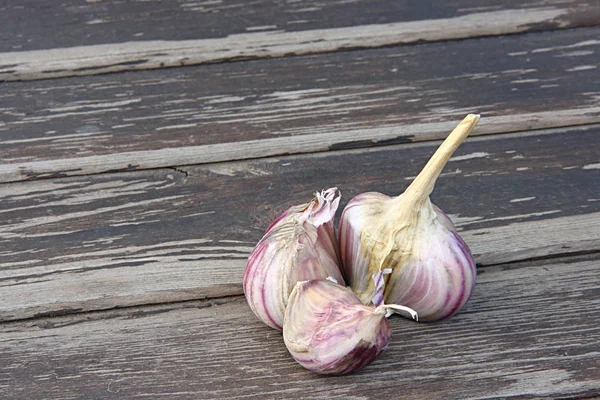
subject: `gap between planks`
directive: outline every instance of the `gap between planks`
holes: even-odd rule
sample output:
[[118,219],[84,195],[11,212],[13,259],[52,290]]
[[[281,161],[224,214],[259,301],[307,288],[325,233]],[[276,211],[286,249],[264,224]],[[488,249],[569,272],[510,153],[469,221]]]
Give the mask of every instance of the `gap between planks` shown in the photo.
[[331,52],[347,49],[370,48],[427,41],[453,40],[477,37],[513,34],[529,31],[536,26],[555,26],[559,28],[582,25],[577,19],[582,17],[586,21],[594,21],[594,16],[600,16],[600,7],[587,5],[570,9],[545,7],[472,13],[462,16],[422,21],[403,22],[292,32],[276,31],[236,34],[224,38],[171,41],[154,40],[17,52],[0,53],[0,81],[30,80],[110,73],[121,71],[151,69],[262,58],[270,58]]
[[[9,331],[23,328],[32,329],[38,328],[47,329],[70,325],[77,323],[126,317],[140,317],[185,309],[199,309],[236,302],[245,296],[240,283],[231,285],[229,292],[223,291],[207,296],[194,297],[187,295],[162,298],[161,302],[151,302],[145,303],[139,299],[112,307],[108,305],[104,307],[87,309],[83,308],[75,309],[71,308],[58,311],[39,312],[33,315],[15,319],[0,320],[0,328]],[[478,273],[496,271],[500,269],[512,269],[542,266],[546,264],[558,264],[572,260],[591,259],[598,259],[600,251],[600,239],[567,243],[561,245],[547,246],[537,249],[530,249],[519,251],[507,251],[495,254],[489,253],[476,257],[477,261]]]
[[[89,178],[73,178],[0,185],[5,222],[0,227],[0,239],[4,240],[3,263],[0,275],[3,299],[0,303],[0,319],[7,320],[137,305],[229,296],[242,293],[241,277],[246,258],[270,221],[268,208],[280,209],[301,193],[333,183],[341,187],[348,197],[370,189],[390,194],[418,168],[412,161],[424,158],[435,146],[420,144],[390,146],[386,148],[341,151],[334,154],[304,155],[256,162],[194,167],[186,177],[162,170]],[[481,137],[465,144],[461,154],[451,161],[451,172],[440,179],[436,193],[440,201],[447,197],[448,205],[436,201],[443,209],[458,213],[450,216],[482,266],[521,260],[600,251],[600,214],[592,185],[599,170],[585,168],[596,160],[592,144],[597,131],[580,128],[571,133],[551,131],[542,136],[533,132]],[[390,185],[388,189],[373,181],[374,176]],[[249,205],[239,205],[240,189]],[[269,191],[275,175],[282,182]],[[562,146],[569,146],[570,153],[556,152]],[[309,174],[293,177],[295,168]],[[356,179],[357,171],[362,171],[364,179]],[[360,168],[369,164],[370,174]],[[494,195],[492,191],[505,188]]]
[[[114,170],[153,168],[181,163],[192,164],[250,158],[288,153],[333,150],[430,140],[431,132],[413,129],[429,129],[433,122],[449,121],[446,129],[440,125],[436,138],[443,138],[466,113],[481,113],[485,118],[476,131],[486,126],[490,115],[508,117],[508,126],[497,131],[512,131],[525,121],[525,129],[591,123],[599,118],[594,52],[600,50],[599,27],[462,41],[284,59],[225,64],[175,70],[159,70],[54,80],[7,83],[0,112],[0,154],[1,162],[20,179],[35,179],[37,170],[27,171],[28,163],[41,162],[41,177],[87,174],[79,171],[69,171],[74,159],[92,156],[106,156],[82,160],[96,161]],[[148,164],[139,166],[125,158],[112,160],[108,153],[125,153],[142,163],[149,157]],[[59,160],[60,169],[43,169],[47,160]],[[170,149],[176,149],[171,153],[182,160],[166,160]],[[240,148],[230,144],[240,141],[246,147]],[[305,74],[297,71],[314,71],[317,75]],[[405,126],[412,135],[404,135]],[[298,137],[312,134],[305,140]]]
[[[205,299],[192,299],[152,304],[144,304],[119,307],[111,309],[90,310],[85,312],[47,315],[42,315],[16,320],[0,321],[0,332],[10,332],[58,328],[83,322],[106,320],[118,318],[136,318],[180,310],[191,309],[202,309],[234,303],[245,302],[244,293],[237,293],[231,295]],[[548,265],[564,264],[589,260],[600,260],[600,246],[595,252],[578,254],[568,254],[558,255],[550,259],[515,259],[509,262],[485,265],[484,270],[478,265],[478,273],[496,274],[502,271],[519,269],[527,272],[527,268],[539,268]]]
[[314,398],[316,393],[323,398],[370,398],[376,393],[378,398],[393,398],[401,390],[405,399],[427,399],[434,393],[441,398],[466,398],[491,399],[525,396],[540,398],[590,396],[600,391],[600,381],[596,372],[598,367],[598,297],[594,295],[599,283],[597,257],[575,257],[556,262],[513,265],[511,269],[491,268],[480,275],[473,296],[461,312],[449,319],[435,323],[417,323],[395,316],[390,319],[393,333],[389,348],[372,364],[360,372],[347,376],[325,378],[302,369],[287,353],[280,334],[258,321],[241,296],[220,301],[209,301],[118,310],[0,324],[4,357],[0,361],[0,384],[13,398],[87,398],[93,393],[106,396],[109,389],[124,396],[218,398],[260,397],[265,398]]
[[[400,131],[403,136],[414,136],[413,141],[443,140],[454,127],[456,122],[443,122],[408,124],[346,131],[244,141],[239,142],[168,148],[156,150],[135,151],[93,156],[18,163],[0,164],[0,183],[105,173],[174,167],[253,159],[282,155],[329,151],[342,144],[370,141],[373,145],[398,138]],[[471,135],[474,136],[580,126],[600,123],[600,106],[565,110],[486,117],[482,114],[482,119]]]
[[[4,286],[5,295],[10,288],[10,296],[5,297],[0,305],[0,321],[6,321],[136,306],[147,304],[171,303],[192,300],[219,298],[243,294],[241,278],[250,247],[240,247],[236,259],[220,262],[208,259],[183,262],[172,256],[151,255],[157,262],[126,268],[110,268],[110,256],[86,261],[91,270],[80,274],[74,264],[71,271],[65,269],[63,274],[55,274],[41,282],[26,283],[35,277],[15,277],[16,285]],[[505,264],[539,258],[543,260],[547,256],[594,254],[600,252],[600,236],[597,228],[600,224],[600,213],[564,217],[547,220],[514,223],[504,226],[459,232],[475,254],[475,261],[480,265]],[[131,286],[131,292],[125,293],[123,287]],[[150,276],[160,278],[160,283],[154,280]],[[76,293],[82,288],[88,288],[82,293]],[[138,255],[138,259],[143,259],[143,255]],[[35,287],[35,297],[31,292]],[[572,239],[565,241],[565,237]]]

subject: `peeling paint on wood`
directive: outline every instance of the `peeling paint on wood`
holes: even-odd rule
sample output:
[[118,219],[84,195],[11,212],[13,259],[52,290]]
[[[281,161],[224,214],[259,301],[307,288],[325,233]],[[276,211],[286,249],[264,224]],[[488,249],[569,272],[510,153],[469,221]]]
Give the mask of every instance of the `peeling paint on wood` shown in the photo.
[[[241,294],[241,274],[247,256],[272,219],[289,206],[308,200],[314,191],[333,186],[340,187],[344,204],[357,194],[366,191],[378,191],[389,194],[399,194],[409,183],[403,177],[415,175],[434,151],[434,144],[412,144],[365,149],[188,167],[180,171],[168,169],[6,184],[0,185],[0,319],[9,320],[56,312],[84,311]],[[461,172],[440,176],[431,200],[452,216],[479,263],[489,265],[564,253],[576,254],[600,250],[600,202],[587,201],[595,195],[600,169],[583,169],[597,158],[594,144],[600,136],[597,127],[555,132],[487,136],[468,140],[456,154],[452,167]],[[513,198],[535,197],[544,201],[510,202]],[[494,152],[491,157],[460,157],[483,152]],[[516,171],[521,166],[529,166],[530,172]],[[495,171],[487,176],[476,172],[484,170]],[[555,151],[561,147],[569,147],[569,153]],[[519,148],[520,159],[510,151]],[[577,166],[565,171],[563,165]]]
[[[0,77],[37,80],[4,82],[0,94],[0,181],[30,180],[0,184],[0,397],[8,399],[140,398],[397,398],[415,399],[590,398],[600,393],[598,341],[600,225],[599,173],[600,89],[597,85],[600,7],[581,1],[458,0],[453,2],[362,0],[305,1],[265,0],[79,1],[44,2],[24,0],[0,5]],[[271,220],[288,206],[307,200],[315,190],[337,185],[343,193],[342,206],[353,196],[368,189],[396,195],[408,185],[435,149],[435,144],[469,111],[485,115],[475,136],[462,145],[438,181],[432,200],[449,214],[476,256],[479,283],[467,307],[453,318],[433,324],[419,324],[393,317],[394,336],[387,352],[365,370],[352,376],[323,379],[300,368],[285,350],[280,335],[257,321],[242,296],[241,274],[247,256]]]
[[[177,70],[148,71],[115,75],[5,84],[7,89],[0,96],[0,182],[135,169],[167,167],[178,165],[206,163],[296,153],[334,150],[402,142],[441,139],[468,112],[480,112],[484,118],[473,134],[485,134],[588,124],[600,122],[598,81],[593,70],[565,72],[576,64],[594,61],[594,54],[572,58],[561,56],[565,49],[587,49],[600,52],[599,28],[425,45],[405,48],[392,48],[282,60],[270,60]],[[538,79],[539,83],[515,84],[511,82],[528,77]],[[311,78],[294,72],[299,70],[310,71]],[[506,56],[518,50],[525,53],[519,56]],[[549,50],[549,38],[555,46]],[[549,82],[554,86],[542,89]]]
[[[483,6],[476,0],[460,0],[449,3],[443,2],[400,0],[392,2],[384,0],[349,0],[324,2],[316,0],[290,1],[272,0],[254,0],[250,3],[240,0],[194,2],[186,0],[173,0],[168,2],[137,0],[123,2],[111,0],[93,1],[66,0],[49,4],[31,0],[24,0],[17,3],[0,4],[0,52],[36,50],[122,42],[127,41],[211,39],[226,37],[233,34],[261,31],[280,31],[293,32],[364,25],[428,20],[461,16],[471,13],[518,9],[525,13],[540,6],[568,10],[568,17],[559,21],[547,21],[545,26],[529,26],[528,29],[555,29],[566,25],[573,27],[593,24],[593,15],[586,13],[591,5],[574,0],[544,2],[543,6],[538,0],[490,0]],[[64,34],[56,35],[58,26]],[[15,66],[2,65],[3,69]]]
[[285,348],[281,335],[258,321],[242,297],[61,317],[37,319],[0,325],[2,351],[0,384],[8,398],[53,399],[128,397],[149,397],[217,399],[253,397],[271,399],[292,398],[337,398],[341,399],[394,398],[401,392],[403,399],[495,399],[515,396],[537,398],[590,398],[600,391],[598,343],[600,339],[600,298],[596,295],[600,282],[600,265],[597,258],[579,257],[541,264],[537,263],[488,268],[477,277],[478,283],[468,305],[454,317],[437,323],[416,323],[395,316],[390,319],[393,333],[389,347],[375,362],[362,371],[348,376],[324,378],[305,370],[294,361]]
[[[257,158],[290,154],[318,152],[373,146],[378,144],[403,143],[407,140],[397,138],[397,132],[401,131],[420,140],[443,139],[454,126],[455,122],[428,123],[354,131],[317,134],[306,134],[301,136],[236,142],[234,146],[230,143],[131,152],[34,162],[0,165],[0,182],[8,182],[54,178],[67,176],[96,174],[104,172],[113,172],[170,167],[176,163],[180,165],[205,164],[232,160]],[[600,122],[600,107],[586,109],[514,115],[505,117],[488,117],[475,132],[473,136],[531,129],[542,129],[547,127],[576,125]]]
[[[271,31],[233,34],[223,38],[172,41],[164,40],[140,41],[39,50],[0,53],[0,63],[13,66],[8,70],[0,71],[0,81],[29,80],[104,73],[140,69],[150,69],[259,58],[269,58],[329,52],[345,49],[370,48],[422,41],[435,41],[517,33],[527,31],[529,27],[544,24],[568,28],[572,10],[558,7],[539,7],[526,10],[514,9],[471,13],[460,16],[422,21],[400,22],[291,32]],[[600,13],[600,8],[589,6],[585,13]]]

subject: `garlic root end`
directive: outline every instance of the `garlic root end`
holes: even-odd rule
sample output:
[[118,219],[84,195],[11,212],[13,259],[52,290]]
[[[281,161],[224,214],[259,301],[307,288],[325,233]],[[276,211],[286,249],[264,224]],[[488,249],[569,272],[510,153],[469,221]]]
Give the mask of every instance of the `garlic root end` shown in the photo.
[[395,313],[401,314],[401,312],[405,312],[411,315],[413,320],[418,321],[418,313],[414,310],[408,307],[399,305],[391,304],[383,304],[375,308],[377,313],[385,310],[387,316],[391,315],[390,312]]

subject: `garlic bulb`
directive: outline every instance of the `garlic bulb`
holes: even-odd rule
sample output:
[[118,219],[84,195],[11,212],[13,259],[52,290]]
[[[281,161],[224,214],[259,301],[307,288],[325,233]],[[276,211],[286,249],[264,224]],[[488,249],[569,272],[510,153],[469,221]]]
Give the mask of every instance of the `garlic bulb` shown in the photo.
[[244,271],[243,282],[244,293],[253,312],[266,324],[276,329],[282,330],[284,314],[290,293],[298,281],[331,277],[342,283],[344,282],[339,266],[339,254],[333,226],[333,220],[341,197],[336,187],[315,194],[314,199],[306,204],[292,207],[280,215],[268,228],[264,236],[258,243],[249,257]]
[[[388,306],[382,306],[375,308],[363,305],[351,290],[328,280],[311,280],[297,283],[289,298],[289,302],[285,314],[283,329],[284,342],[294,359],[303,366],[311,371],[322,374],[345,374],[363,368],[374,360],[387,345],[391,336],[391,328],[386,316]],[[416,318],[414,312],[404,307],[390,306],[395,309],[408,312]]]
[[343,211],[340,223],[340,253],[347,282],[364,304],[371,304],[376,289],[374,278],[383,274],[383,298],[385,302],[405,305],[415,310],[419,315],[420,320],[429,321],[438,320],[453,315],[468,301],[474,287],[476,275],[475,263],[468,247],[456,232],[450,219],[438,208],[433,205],[429,198],[437,178],[452,154],[477,124],[480,116],[470,114],[462,121],[441,145],[424,168],[402,195],[395,197],[390,197],[380,193],[371,192],[361,194],[352,199]]

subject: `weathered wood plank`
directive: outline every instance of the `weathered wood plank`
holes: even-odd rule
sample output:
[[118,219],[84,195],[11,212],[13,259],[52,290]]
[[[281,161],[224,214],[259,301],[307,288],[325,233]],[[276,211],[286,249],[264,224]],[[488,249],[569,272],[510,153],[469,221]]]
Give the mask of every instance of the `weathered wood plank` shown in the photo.
[[[25,51],[93,45],[131,41],[165,40],[174,41],[222,38],[235,34],[261,31],[294,32],[335,28],[459,17],[477,12],[493,12],[517,9],[524,13],[541,9],[555,10],[564,14],[561,19],[545,21],[542,25],[527,26],[527,31],[594,25],[598,22],[584,12],[594,7],[594,3],[571,0],[546,1],[542,7],[538,1],[492,0],[483,5],[478,0],[463,0],[448,2],[398,0],[393,2],[382,0],[325,1],[305,0],[301,2],[274,0],[192,2],[187,0],[157,1],[132,0],[125,2],[111,0],[83,2],[79,0],[51,1],[22,0],[17,3],[4,3],[0,5],[0,52]],[[61,35],[56,34],[60,28]]]
[[[404,12],[399,3],[387,15],[387,19],[395,22],[369,24],[368,20],[377,20],[381,12],[382,3],[378,4],[373,14],[358,11],[357,7],[371,9],[371,5],[357,4],[347,17],[354,18],[358,15],[367,15],[366,21],[334,27],[325,22],[324,27],[308,29],[299,25],[289,30],[288,19],[295,8],[284,5],[278,12],[283,20],[268,22],[266,32],[237,33],[208,39],[189,34],[190,40],[167,40],[173,36],[169,31],[182,29],[176,13],[167,32],[154,28],[155,40],[132,40],[131,35],[125,37],[124,42],[107,44],[83,45],[79,38],[69,47],[52,48],[37,50],[0,53],[0,81],[27,80],[107,73],[111,72],[191,65],[252,58],[268,58],[329,52],[344,49],[369,48],[423,41],[434,41],[516,33],[551,27],[573,27],[598,24],[600,20],[600,5],[573,1],[559,2],[555,5],[534,6],[530,4],[513,9],[501,9],[508,3],[504,1],[482,7],[475,7],[477,11],[466,11],[477,2],[465,1],[450,7],[442,7],[443,11],[454,15],[447,18],[428,18],[406,22],[396,22]],[[438,6],[429,8],[427,4],[419,3],[409,7],[431,15],[439,15]],[[235,19],[241,4],[233,4],[233,16],[226,11],[221,15],[228,20]],[[95,30],[105,30],[104,19],[95,18],[92,22],[101,22]],[[218,29],[233,32],[240,29],[240,24],[234,24],[229,28]],[[337,18],[337,8],[348,8],[340,5],[331,7]],[[245,25],[250,21],[242,19],[242,24],[250,31],[254,27]],[[315,15],[323,8],[321,4],[312,10]],[[208,26],[214,26],[223,22],[215,20]],[[320,21],[330,20],[319,15]],[[223,8],[220,4],[212,4],[216,8]],[[188,20],[193,15],[187,15],[183,20]],[[308,8],[302,3],[296,3],[304,8]],[[241,11],[249,10],[247,4]],[[264,23],[257,28],[265,29]],[[110,14],[109,19],[117,17]]]
[[0,102],[0,181],[13,181],[56,176],[90,174],[108,171],[152,168],[383,144],[440,139],[468,112],[481,112],[484,116],[474,135],[596,123],[600,122],[600,82],[597,78],[597,54],[600,50],[600,27],[577,30],[432,44],[275,60],[265,60],[169,70],[137,72],[51,81],[5,83]]
[[285,348],[279,333],[261,324],[254,316],[242,296],[219,301],[193,302],[176,306],[163,306],[0,324],[1,371],[0,384],[5,399],[144,398],[183,398],[206,399],[242,398],[370,399],[397,398],[399,392],[404,399],[590,398],[600,392],[600,361],[598,344],[600,340],[600,266],[598,258],[578,258],[561,262],[486,268],[478,277],[474,294],[464,310],[450,319],[436,323],[416,323],[392,316],[393,336],[388,350],[363,371],[343,377],[323,377],[310,373],[295,363]]
[[[157,170],[5,184],[0,185],[0,319],[7,320],[24,318],[46,313],[71,312],[241,294],[241,276],[246,257],[272,219],[289,206],[307,201],[311,192],[333,186],[340,187],[345,202],[358,193],[373,190],[391,194],[402,191],[431,155],[436,145],[425,143],[295,156],[246,162],[221,163],[175,170]],[[560,254],[600,250],[600,216],[598,151],[599,127],[482,137],[468,140],[448,165],[435,190],[433,200],[452,217],[480,262],[490,264]]]

